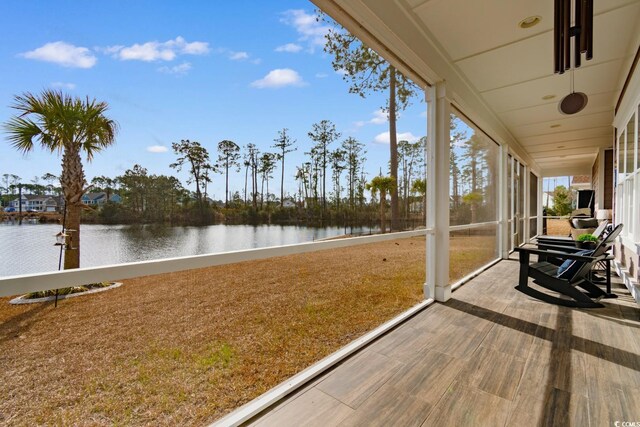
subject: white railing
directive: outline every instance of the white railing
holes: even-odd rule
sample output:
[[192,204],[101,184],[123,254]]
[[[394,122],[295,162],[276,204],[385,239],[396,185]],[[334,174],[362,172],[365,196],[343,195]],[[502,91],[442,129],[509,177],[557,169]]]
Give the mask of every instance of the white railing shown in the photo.
[[500,221],[488,221],[490,222],[475,223],[458,225],[454,225],[449,227],[449,231],[457,231],[470,229],[479,228],[490,225],[498,225]]
[[429,230],[419,230],[350,238],[338,238],[330,240],[255,249],[243,250],[221,253],[171,258],[130,263],[33,274],[4,277],[0,277],[0,297],[17,295],[32,292],[49,290],[83,284],[127,279],[144,276],[161,274],[208,267],[296,254],[307,253],[330,249],[361,245],[365,244],[426,235]]

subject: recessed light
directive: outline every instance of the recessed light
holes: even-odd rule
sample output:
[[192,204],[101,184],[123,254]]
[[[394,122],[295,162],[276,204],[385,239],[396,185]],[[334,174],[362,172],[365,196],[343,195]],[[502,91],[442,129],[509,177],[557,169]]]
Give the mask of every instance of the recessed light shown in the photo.
[[542,20],[541,16],[536,15],[534,16],[530,16],[526,18],[519,22],[518,26],[521,28],[525,29],[530,28],[538,24]]
[[551,128],[557,128],[561,126],[561,124],[554,124],[549,127]]
[[546,95],[542,97],[542,100],[550,100],[556,97],[556,95],[550,94],[548,95]]

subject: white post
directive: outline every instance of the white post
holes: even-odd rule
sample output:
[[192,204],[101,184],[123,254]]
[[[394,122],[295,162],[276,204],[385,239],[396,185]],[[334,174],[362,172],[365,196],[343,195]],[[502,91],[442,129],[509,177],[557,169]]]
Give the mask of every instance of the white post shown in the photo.
[[511,225],[509,228],[509,251],[516,247],[515,236],[515,232],[518,226],[517,219],[515,215],[516,197],[516,181],[515,177],[516,169],[516,165],[515,158],[511,156],[511,161],[508,166],[511,172],[511,193],[511,202],[509,208],[509,217],[511,220]]
[[538,176],[537,199],[537,213],[536,211],[537,218],[537,234],[542,236],[543,230],[543,208],[544,210],[543,203],[543,179],[542,175]]
[[508,168],[508,148],[505,144],[500,146],[499,171],[499,186],[498,190],[499,194],[499,216],[498,216],[500,231],[500,254],[502,259],[508,259],[510,246],[510,232],[509,221],[510,207],[508,203]]
[[525,165],[524,169],[523,186],[523,216],[524,220],[523,233],[523,242],[528,244],[530,237],[530,196],[530,170],[529,166]]
[[449,205],[450,153],[450,107],[446,95],[446,87],[443,81],[427,89],[428,111],[427,186],[427,228],[433,231],[427,233],[427,285],[425,291],[425,298],[434,298],[441,303],[451,298],[451,286],[449,282]]
[[[434,138],[433,130],[435,125],[435,117],[432,112],[435,107],[434,101],[435,97],[432,93],[433,87],[427,87],[424,93],[426,105],[426,123],[427,137],[424,149],[424,159],[425,173],[424,177],[426,184],[426,191],[424,195],[425,199],[423,203],[425,222],[424,226],[428,230],[433,227],[431,220],[432,216],[428,207],[432,204],[432,200],[429,199],[430,195],[428,189],[431,178],[430,171],[433,166],[433,159],[429,157],[432,152],[430,145]],[[429,259],[430,255],[429,246],[429,230],[425,238],[425,243],[426,247],[425,254],[425,282],[423,286],[423,292],[425,300],[433,298],[435,294],[435,287],[434,282],[429,281],[428,267],[430,263]]]

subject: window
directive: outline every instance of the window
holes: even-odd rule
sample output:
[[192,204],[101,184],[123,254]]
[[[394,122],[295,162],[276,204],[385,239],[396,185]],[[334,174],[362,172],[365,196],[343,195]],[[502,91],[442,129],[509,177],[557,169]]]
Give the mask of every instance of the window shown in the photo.
[[640,163],[638,159],[638,112],[634,112],[625,125],[617,141],[617,145],[618,153],[617,157],[618,179],[616,190],[616,209],[615,222],[624,224],[622,236],[636,242],[640,241],[640,221],[637,216],[640,216],[640,208],[637,206],[640,201]]
[[634,148],[635,142],[635,113],[629,121],[626,128],[626,149],[625,174],[631,174],[636,170],[635,163],[635,152]]
[[620,134],[618,138],[617,145],[617,165],[618,179],[618,183],[621,184],[624,179],[625,161],[626,134],[626,130],[623,130]]

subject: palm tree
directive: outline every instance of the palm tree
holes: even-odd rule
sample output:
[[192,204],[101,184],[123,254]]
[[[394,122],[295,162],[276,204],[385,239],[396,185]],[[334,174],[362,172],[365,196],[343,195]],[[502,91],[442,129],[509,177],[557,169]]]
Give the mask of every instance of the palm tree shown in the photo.
[[373,197],[379,190],[380,194],[380,214],[381,232],[383,235],[386,231],[385,219],[386,215],[385,209],[386,205],[386,195],[394,191],[396,187],[396,181],[394,177],[390,176],[385,177],[383,176],[377,176],[372,179],[372,181],[366,185],[367,190],[371,191]]
[[423,223],[425,222],[426,218],[426,193],[427,189],[426,184],[426,179],[417,179],[413,182],[412,189],[412,190],[419,193],[422,197],[423,204],[422,208],[423,218]]
[[78,268],[80,263],[80,216],[82,205],[82,197],[87,188],[81,157],[82,152],[90,162],[95,154],[113,143],[118,128],[117,123],[104,115],[108,108],[107,103],[94,100],[75,98],[59,91],[45,90],[39,96],[28,93],[14,97],[14,103],[11,107],[20,113],[10,119],[5,125],[9,140],[15,149],[24,153],[32,151],[34,147],[34,140],[44,148],[62,155],[62,169],[60,181],[64,196],[66,215],[66,229],[74,230],[67,236],[64,269]]

